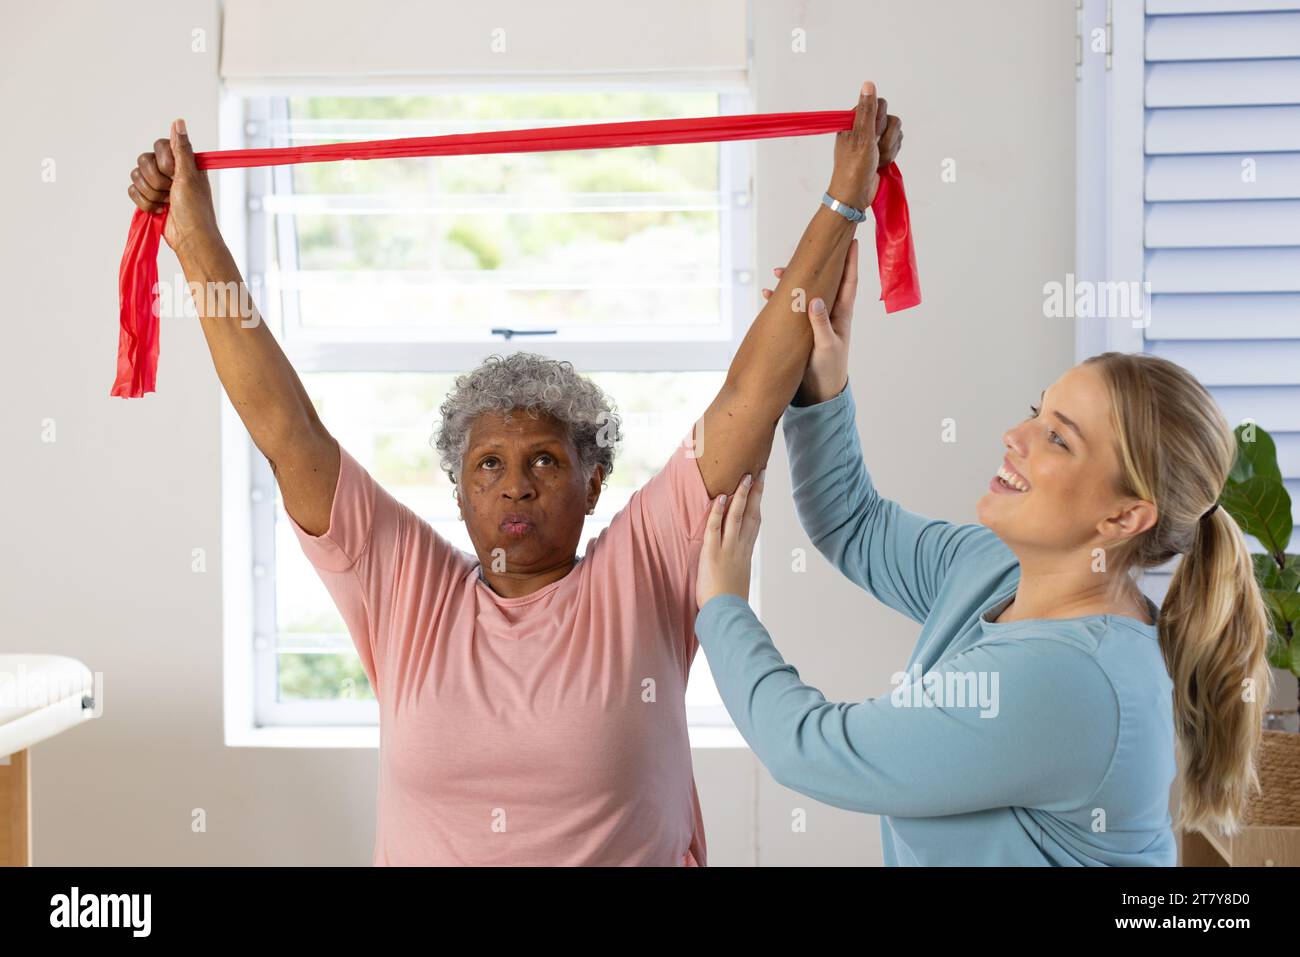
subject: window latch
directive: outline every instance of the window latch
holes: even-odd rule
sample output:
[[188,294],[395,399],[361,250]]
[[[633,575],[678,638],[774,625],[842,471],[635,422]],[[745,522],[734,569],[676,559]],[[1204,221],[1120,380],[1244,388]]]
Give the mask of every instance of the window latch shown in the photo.
[[553,335],[557,333],[557,329],[537,330],[519,330],[508,328],[492,328],[490,331],[492,335],[499,335],[508,341],[515,336],[540,335]]

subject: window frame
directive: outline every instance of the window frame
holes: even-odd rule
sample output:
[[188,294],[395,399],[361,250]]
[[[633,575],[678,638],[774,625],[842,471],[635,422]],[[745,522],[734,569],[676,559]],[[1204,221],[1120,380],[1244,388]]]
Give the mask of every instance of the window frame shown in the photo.
[[[1107,0],[1077,0],[1076,169],[1076,276],[1093,281],[1144,276],[1144,88],[1145,66],[1143,40],[1145,4],[1114,4]],[[1128,319],[1075,319],[1075,362],[1105,351],[1140,352],[1144,347],[1143,332]],[[1090,41],[1094,31],[1104,31],[1108,50],[1094,53]]]
[[[224,730],[227,746],[377,747],[379,712],[376,700],[277,702],[275,559],[275,478],[223,391],[221,423],[223,516],[222,521]],[[723,311],[731,322],[726,339],[669,338],[601,339],[564,334],[518,340],[532,352],[569,360],[579,368],[614,372],[725,371],[755,316],[754,153],[752,140],[719,143],[719,194],[726,206],[720,219],[721,238]],[[284,335],[286,324],[296,323],[296,308],[285,308],[280,323],[267,318],[292,365],[301,372],[461,372],[478,364],[487,353],[513,348],[505,338],[474,342],[329,342]],[[275,177],[289,175],[287,166],[216,171],[217,212],[227,241],[256,301],[261,302],[267,254],[259,196],[269,191]],[[492,86],[431,83],[414,88],[343,88],[328,84],[310,89],[241,87],[223,90],[219,111],[220,149],[272,144],[255,142],[259,129],[292,94],[366,95],[494,92]],[[744,83],[653,83],[628,81],[601,84],[611,92],[645,89],[718,93],[722,114],[753,113],[753,94]],[[687,717],[692,747],[746,747],[723,706],[688,704]],[[529,90],[590,92],[591,87],[568,82],[540,83],[529,80]],[[756,549],[752,604],[758,607],[760,541]]]

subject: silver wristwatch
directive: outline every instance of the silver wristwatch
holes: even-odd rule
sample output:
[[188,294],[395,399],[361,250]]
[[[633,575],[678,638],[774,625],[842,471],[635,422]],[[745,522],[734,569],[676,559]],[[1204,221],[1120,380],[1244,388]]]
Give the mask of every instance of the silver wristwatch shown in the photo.
[[851,222],[862,222],[866,217],[865,212],[848,205],[832,198],[828,191],[823,195],[822,203],[834,211],[842,215]]

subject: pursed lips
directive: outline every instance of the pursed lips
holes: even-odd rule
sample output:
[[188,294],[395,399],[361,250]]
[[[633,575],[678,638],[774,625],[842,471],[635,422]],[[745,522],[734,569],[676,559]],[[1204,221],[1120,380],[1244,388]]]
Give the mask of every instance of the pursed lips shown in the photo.
[[534,519],[529,515],[522,513],[507,513],[498,525],[500,529],[512,534],[522,534],[535,526]]

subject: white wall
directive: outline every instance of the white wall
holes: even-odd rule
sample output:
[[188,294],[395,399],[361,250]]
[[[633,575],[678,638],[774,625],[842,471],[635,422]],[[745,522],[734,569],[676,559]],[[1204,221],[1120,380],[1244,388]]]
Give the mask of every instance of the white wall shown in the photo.
[[[113,4],[56,0],[12,7],[0,39],[0,99],[11,135],[0,155],[0,180],[9,188],[0,258],[9,309],[0,415],[5,543],[0,569],[6,615],[0,650],[70,654],[105,675],[104,716],[34,749],[35,861],[41,865],[366,864],[373,838],[377,752],[228,749],[222,744],[219,445],[220,390],[198,324],[164,323],[159,392],[140,401],[109,398],[117,344],[117,267],[132,207],[124,191],[136,156],[183,114],[199,150],[216,145],[217,0]],[[1072,360],[1072,327],[1041,318],[1041,285],[1071,269],[1073,236],[1073,3],[1068,0],[1000,0],[996,3],[760,0],[754,16],[758,111],[849,109],[862,79],[875,79],[908,131],[903,157],[925,304],[886,318],[866,281],[859,311],[852,376],[868,463],[882,492],[921,512],[965,522],[1000,456],[1000,434]],[[765,617],[778,645],[807,681],[846,701],[886,692],[919,628],[853,588],[812,551],[806,574],[790,572],[790,549],[808,546],[791,507],[784,451],[779,442],[771,463],[762,560]],[[695,756],[712,864],[872,864],[880,861],[877,819],[831,809],[777,786],[746,751],[698,751]],[[760,261],[763,271],[786,260],[828,181],[831,137],[763,141],[756,147]],[[939,442],[940,420],[957,418],[959,442]],[[191,549],[207,549],[208,573],[190,571]],[[808,53],[790,52],[794,28],[807,30]],[[807,810],[808,832],[791,833],[793,808]],[[195,28],[207,29],[208,52],[190,52]],[[194,808],[207,811],[207,833],[190,831]],[[944,158],[956,160],[957,182],[939,181]],[[56,161],[56,182],[40,180],[46,158]],[[57,441],[40,441],[46,419],[54,419]],[[159,272],[172,275],[176,261],[164,250]]]

